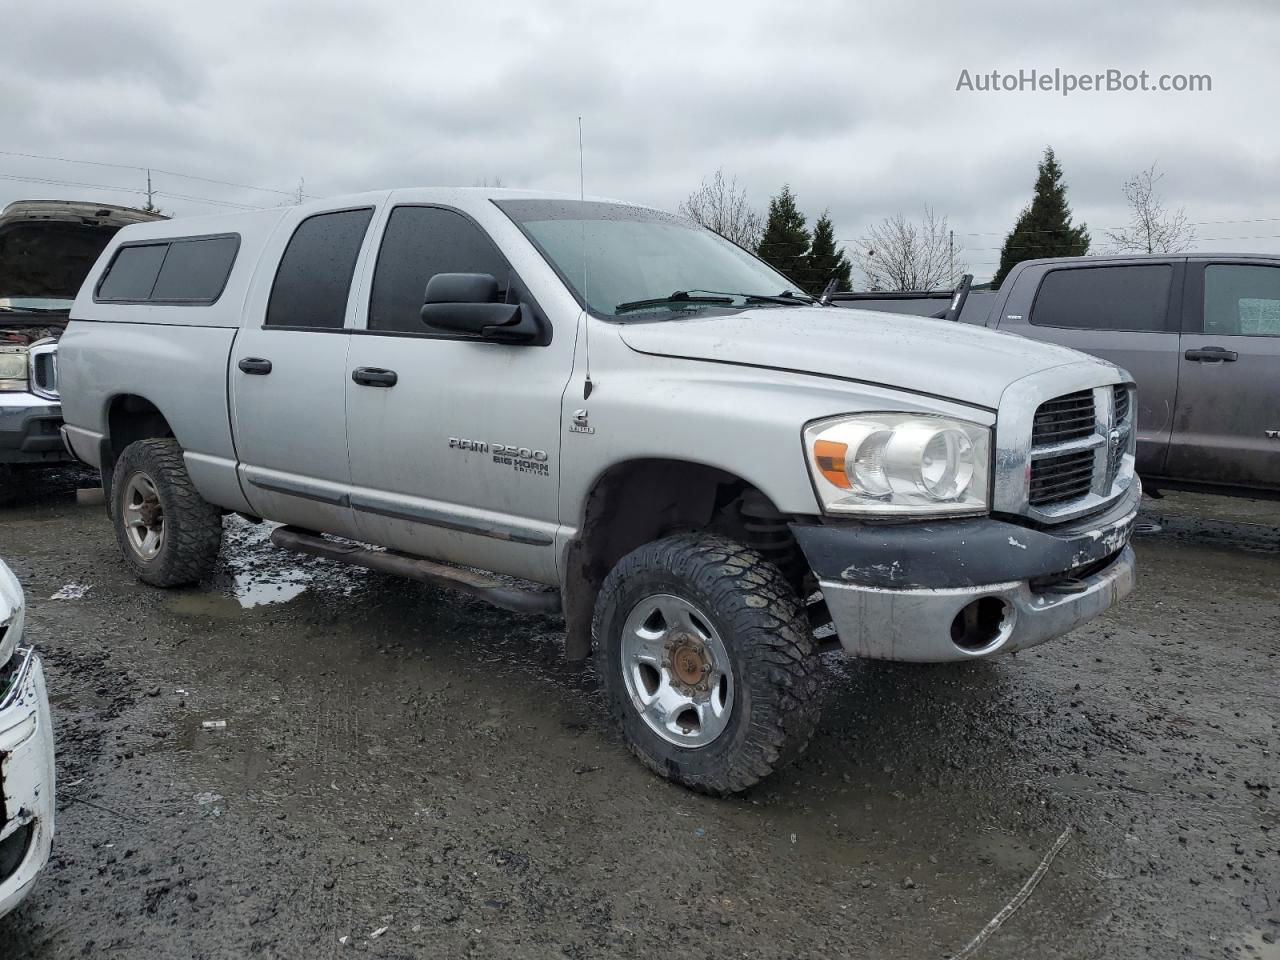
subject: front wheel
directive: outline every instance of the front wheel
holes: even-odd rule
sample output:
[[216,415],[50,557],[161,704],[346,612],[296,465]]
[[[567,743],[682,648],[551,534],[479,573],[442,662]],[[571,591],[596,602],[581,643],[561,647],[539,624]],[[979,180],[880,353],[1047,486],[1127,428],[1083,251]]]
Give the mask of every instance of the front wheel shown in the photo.
[[210,572],[216,560],[222,537],[221,512],[197,493],[187,472],[179,443],[174,439],[146,439],[129,444],[120,456],[113,473],[111,514],[116,534],[123,556],[142,581],[162,588],[195,583]]
[[632,752],[656,773],[703,793],[724,794],[745,790],[803,752],[816,726],[818,660],[800,601],[779,570],[755,551],[715,534],[681,534],[650,543],[623,558],[606,579],[596,602],[594,628],[597,670],[615,718]]

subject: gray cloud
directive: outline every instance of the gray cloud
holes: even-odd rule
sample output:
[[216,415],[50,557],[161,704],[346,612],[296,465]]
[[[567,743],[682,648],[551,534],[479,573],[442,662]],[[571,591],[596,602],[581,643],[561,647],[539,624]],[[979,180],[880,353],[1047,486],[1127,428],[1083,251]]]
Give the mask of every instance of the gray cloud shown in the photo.
[[[1064,163],[1076,216],[1099,228],[1124,222],[1119,185],[1131,174],[1159,159],[1168,201],[1198,220],[1280,218],[1271,100],[1280,72],[1274,57],[1280,22],[1269,3],[1077,3],[1066,8],[1004,3],[860,5],[821,0],[783,7],[757,0],[630,4],[614,0],[494,0],[486,5],[224,0],[215,7],[146,0],[111,4],[0,0],[9,37],[0,67],[2,150],[156,168],[291,191],[303,176],[310,195],[406,184],[466,184],[500,175],[508,185],[577,190],[577,116],[584,117],[588,190],[672,207],[717,166],[737,175],[760,206],[786,181],[811,217],[830,208],[840,238],[858,238],[877,218],[930,206],[948,216],[977,274],[990,274],[1001,238],[1030,194],[1039,152],[1051,142]],[[1082,73],[1114,69],[1212,74],[1212,94],[981,94],[955,91],[959,71],[1055,69]],[[143,182],[137,171],[0,156],[0,175],[95,184],[90,188],[0,180],[0,202],[31,196],[88,196],[133,203]],[[268,205],[281,196],[156,175],[159,190],[214,201]],[[1280,233],[1259,223],[1200,227],[1205,238]],[[209,202],[160,198],[178,215],[214,211]],[[1280,240],[1208,242],[1207,246],[1280,249]]]

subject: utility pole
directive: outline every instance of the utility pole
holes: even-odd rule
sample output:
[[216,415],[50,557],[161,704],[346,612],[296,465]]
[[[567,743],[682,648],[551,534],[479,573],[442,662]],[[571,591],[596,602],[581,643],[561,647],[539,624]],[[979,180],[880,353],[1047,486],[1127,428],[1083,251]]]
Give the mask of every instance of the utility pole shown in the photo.
[[146,171],[147,186],[146,189],[146,204],[145,209],[150,212],[155,210],[153,198],[152,175],[149,167]]
[[949,241],[948,245],[949,257],[949,281],[953,286],[955,283],[954,252],[954,230],[949,228]]
[[296,196],[295,205],[301,205],[303,198],[304,178],[300,177],[299,180]]

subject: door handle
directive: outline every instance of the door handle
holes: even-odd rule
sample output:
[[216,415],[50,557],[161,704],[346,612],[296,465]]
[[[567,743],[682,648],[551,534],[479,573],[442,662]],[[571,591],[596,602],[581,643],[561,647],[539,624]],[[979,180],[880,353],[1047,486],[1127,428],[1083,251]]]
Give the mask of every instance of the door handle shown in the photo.
[[239,360],[237,366],[243,373],[254,375],[268,375],[272,370],[272,364],[270,360],[262,358],[252,357],[247,357]]
[[352,371],[351,377],[355,383],[368,386],[388,388],[396,385],[398,377],[395,371],[382,368],[370,367],[358,367]]
[[1209,362],[1234,362],[1238,360],[1238,353],[1221,347],[1211,346],[1198,349],[1188,349],[1184,354],[1185,359],[1190,361]]

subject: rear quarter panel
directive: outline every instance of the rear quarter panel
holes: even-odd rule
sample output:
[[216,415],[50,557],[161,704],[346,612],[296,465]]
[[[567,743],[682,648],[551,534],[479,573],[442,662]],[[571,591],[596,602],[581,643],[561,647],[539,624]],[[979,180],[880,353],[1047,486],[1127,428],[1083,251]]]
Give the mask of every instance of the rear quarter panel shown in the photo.
[[[211,502],[229,509],[248,510],[236,473],[236,458],[227,402],[228,361],[255,274],[260,268],[262,249],[280,223],[284,209],[222,216],[187,218],[136,225],[122,229],[105,248],[79,292],[58,351],[58,376],[68,437],[78,457],[100,466],[99,442],[108,434],[108,417],[113,401],[124,395],[142,396],[162,412],[184,452],[189,472],[200,494]],[[241,239],[235,260],[220,297],[210,305],[99,302],[94,298],[99,281],[120,245],[143,240],[190,237],[233,233]]]
[[108,432],[108,413],[114,400],[125,395],[143,396],[162,412],[182,447],[192,479],[203,498],[229,509],[249,510],[235,474],[236,461],[226,397],[227,363],[236,328],[72,321],[59,344],[59,377],[63,398],[63,414],[78,455],[98,465],[98,443]]

